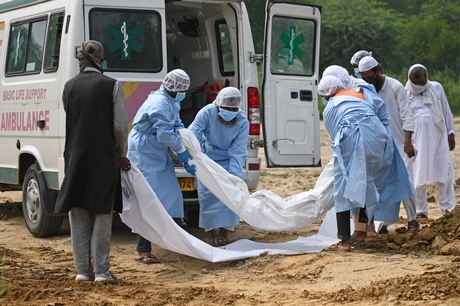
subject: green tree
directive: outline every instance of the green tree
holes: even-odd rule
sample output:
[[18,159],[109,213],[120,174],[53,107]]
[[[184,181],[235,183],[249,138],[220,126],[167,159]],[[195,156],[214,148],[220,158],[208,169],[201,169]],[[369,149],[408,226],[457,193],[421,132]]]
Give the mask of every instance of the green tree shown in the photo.
[[460,72],[459,49],[460,51],[460,1],[450,1],[430,0],[423,4],[419,14],[410,16],[407,21],[402,35],[400,40],[399,49],[404,51],[404,60],[408,67],[415,63],[420,63],[426,66],[429,71],[440,71],[449,70],[453,72],[457,79]]

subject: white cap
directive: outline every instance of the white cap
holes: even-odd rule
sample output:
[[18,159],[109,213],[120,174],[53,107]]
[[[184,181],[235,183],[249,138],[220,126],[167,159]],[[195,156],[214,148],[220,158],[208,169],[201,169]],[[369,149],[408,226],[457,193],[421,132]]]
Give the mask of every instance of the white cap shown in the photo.
[[367,57],[364,57],[360,60],[358,68],[360,72],[362,72],[370,70],[378,66],[378,63],[376,59],[370,56],[365,56]]
[[185,91],[189,88],[190,84],[190,79],[186,72],[181,69],[176,69],[171,71],[170,71],[166,76],[163,82],[163,86],[164,86],[166,90],[173,92],[178,92]]
[[318,93],[322,96],[333,96],[338,90],[343,89],[344,89],[344,87],[341,81],[336,77],[332,75],[330,75],[322,78],[318,86]]
[[237,88],[233,87],[225,87],[219,92],[216,98],[216,101],[217,105],[227,107],[237,107],[241,110],[242,100],[241,94],[240,92]]
[[352,57],[350,61],[351,64],[354,65],[358,65],[361,59],[366,56],[372,56],[372,52],[369,52],[365,50],[359,50],[361,51],[357,51]]
[[345,88],[352,88],[353,86],[353,81],[345,68],[342,67],[337,65],[331,65],[325,69],[322,75],[322,77],[324,77],[330,75],[337,76],[335,77],[339,78]]

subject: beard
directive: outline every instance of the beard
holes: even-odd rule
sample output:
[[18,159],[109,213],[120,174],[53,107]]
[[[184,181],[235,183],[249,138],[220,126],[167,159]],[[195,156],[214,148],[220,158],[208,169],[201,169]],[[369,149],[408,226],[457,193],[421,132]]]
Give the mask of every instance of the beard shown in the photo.
[[235,124],[237,119],[237,117],[236,117],[229,121],[226,121],[223,119],[218,115],[217,114],[218,118],[218,122],[225,126],[231,126]]

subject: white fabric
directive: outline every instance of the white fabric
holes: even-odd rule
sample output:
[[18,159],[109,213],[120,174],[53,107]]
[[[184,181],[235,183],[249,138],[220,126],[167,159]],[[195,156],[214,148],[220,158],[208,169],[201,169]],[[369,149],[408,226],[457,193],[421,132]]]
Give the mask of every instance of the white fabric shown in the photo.
[[329,75],[322,78],[318,86],[318,91],[319,95],[325,97],[329,96],[330,97],[334,95],[338,90],[343,89],[345,88],[340,79],[335,76],[331,75]]
[[[123,211],[120,215],[122,221],[134,231],[153,243],[163,248],[196,258],[212,262],[220,262],[257,256],[266,251],[269,255],[280,254],[286,255],[318,252],[332,244],[338,242],[336,225],[335,214],[324,220],[318,234],[311,237],[301,237],[296,240],[283,243],[258,243],[247,240],[240,240],[228,245],[223,249],[213,247],[189,234],[176,224],[168,214],[142,174],[133,164],[131,171],[121,171],[121,177],[123,200]],[[332,199],[332,194],[324,193],[319,196],[325,201],[327,197]],[[201,170],[202,165],[197,165],[197,171]]]
[[[438,192],[438,199],[441,211],[443,215],[448,211],[451,212],[456,207],[455,190],[453,184],[444,184],[437,182]],[[427,185],[421,185],[416,190],[416,197],[415,195],[417,206],[417,213],[423,213],[428,216],[427,190]]]
[[353,87],[353,81],[348,72],[346,69],[340,66],[336,65],[332,65],[327,67],[324,71],[322,75],[323,78],[330,75],[334,76],[340,79],[345,89],[348,89]]
[[[455,193],[451,191],[454,183],[454,172],[449,149],[448,139],[447,135],[453,130],[453,118],[442,86],[438,83],[429,81],[433,87],[444,116],[447,133],[438,128],[433,121],[432,116],[433,112],[429,105],[423,102],[423,95],[414,95],[413,99],[409,99],[406,109],[406,115],[404,123],[404,127],[411,127],[414,132],[412,136],[412,141],[415,151],[414,172],[414,184],[417,191],[416,199],[417,211],[426,213],[426,194],[423,200],[423,195],[427,193],[421,189],[422,186],[434,183],[438,183],[439,191],[440,206],[442,211],[448,210],[451,211],[456,204],[455,197]],[[446,185],[445,189],[441,184]]]
[[196,176],[213,194],[246,222],[252,226],[260,229],[276,231],[281,231],[304,227],[316,221],[326,212],[334,206],[333,199],[333,166],[332,161],[327,165],[318,179],[314,189],[296,195],[283,200],[281,197],[268,190],[257,191],[251,195],[245,182],[241,179],[229,173],[223,168],[201,152],[198,140],[192,132],[186,129],[178,130],[184,144],[192,155],[194,159],[189,162],[196,165]]
[[365,50],[359,50],[361,51],[357,51],[352,57],[350,61],[350,64],[354,65],[358,65],[361,59],[366,56],[372,56],[372,52],[369,52]]
[[[404,144],[405,134],[403,128],[403,109],[402,111],[403,105],[408,105],[408,97],[405,89],[401,82],[386,75],[381,89],[378,93],[379,97],[384,101],[387,111],[390,117],[389,127],[393,135],[394,140],[400,154],[406,166],[411,181],[413,182],[413,164],[416,157],[409,158],[404,149]],[[416,220],[416,206],[414,197],[410,197],[402,201],[407,214],[408,221]]]
[[[454,133],[454,127],[453,116],[450,109],[448,101],[443,88],[441,84],[437,82],[428,80],[427,82],[431,85],[439,103],[440,110],[434,110],[440,114],[441,112],[444,120],[445,127],[445,131],[447,131],[447,135]],[[411,110],[411,100],[418,96],[418,97],[422,97],[419,95],[410,95],[407,91],[407,86],[406,91],[409,97],[407,104],[401,105],[403,114],[402,116],[403,124],[403,129],[406,131],[414,131],[414,115]],[[430,113],[429,115],[431,118],[431,113],[433,113],[433,110],[428,103],[427,105],[427,109]]]
[[431,82],[428,79],[426,84],[422,86],[414,84],[409,79],[406,84],[406,88],[409,99],[413,99],[417,95],[421,94],[423,103],[429,107],[431,111],[431,115],[433,122],[440,130],[445,131],[445,121],[441,107],[441,103],[438,97],[435,92],[434,88]]
[[430,112],[429,108],[422,103],[421,99],[415,99],[411,103],[417,117],[415,120],[415,132],[412,137],[412,140],[416,154],[414,164],[414,184],[416,189],[422,185],[428,185],[437,182],[454,184],[453,165],[452,165],[446,133],[438,129],[433,123],[430,116],[422,115]]
[[370,70],[374,68],[378,65],[378,63],[375,58],[374,58],[370,56],[365,56],[367,57],[364,57],[359,61],[358,68],[360,72],[362,72]]
[[181,92],[185,91],[189,88],[190,84],[190,79],[186,72],[181,69],[175,69],[168,73],[165,78],[163,82],[163,86],[169,91],[174,92]]
[[237,88],[233,87],[226,87],[221,90],[218,94],[216,98],[216,104],[220,106],[231,107],[237,107],[241,110],[242,99],[240,91]]

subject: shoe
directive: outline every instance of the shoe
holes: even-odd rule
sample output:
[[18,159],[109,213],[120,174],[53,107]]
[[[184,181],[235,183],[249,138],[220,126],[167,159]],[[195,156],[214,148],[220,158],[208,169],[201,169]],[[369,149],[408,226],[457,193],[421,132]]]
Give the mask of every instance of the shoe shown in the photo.
[[427,214],[423,213],[417,213],[416,215],[416,219],[426,219],[428,218]]
[[381,234],[388,234],[388,229],[387,225],[382,225],[378,233]]
[[82,274],[77,274],[76,278],[74,279],[77,281],[90,281],[94,280],[94,276],[92,277]]
[[108,281],[117,280],[117,278],[109,271],[106,272],[101,274],[97,274],[96,273],[94,282]]
[[415,233],[417,233],[420,229],[420,224],[416,221],[418,220],[414,220],[409,222],[408,223],[408,232]]

